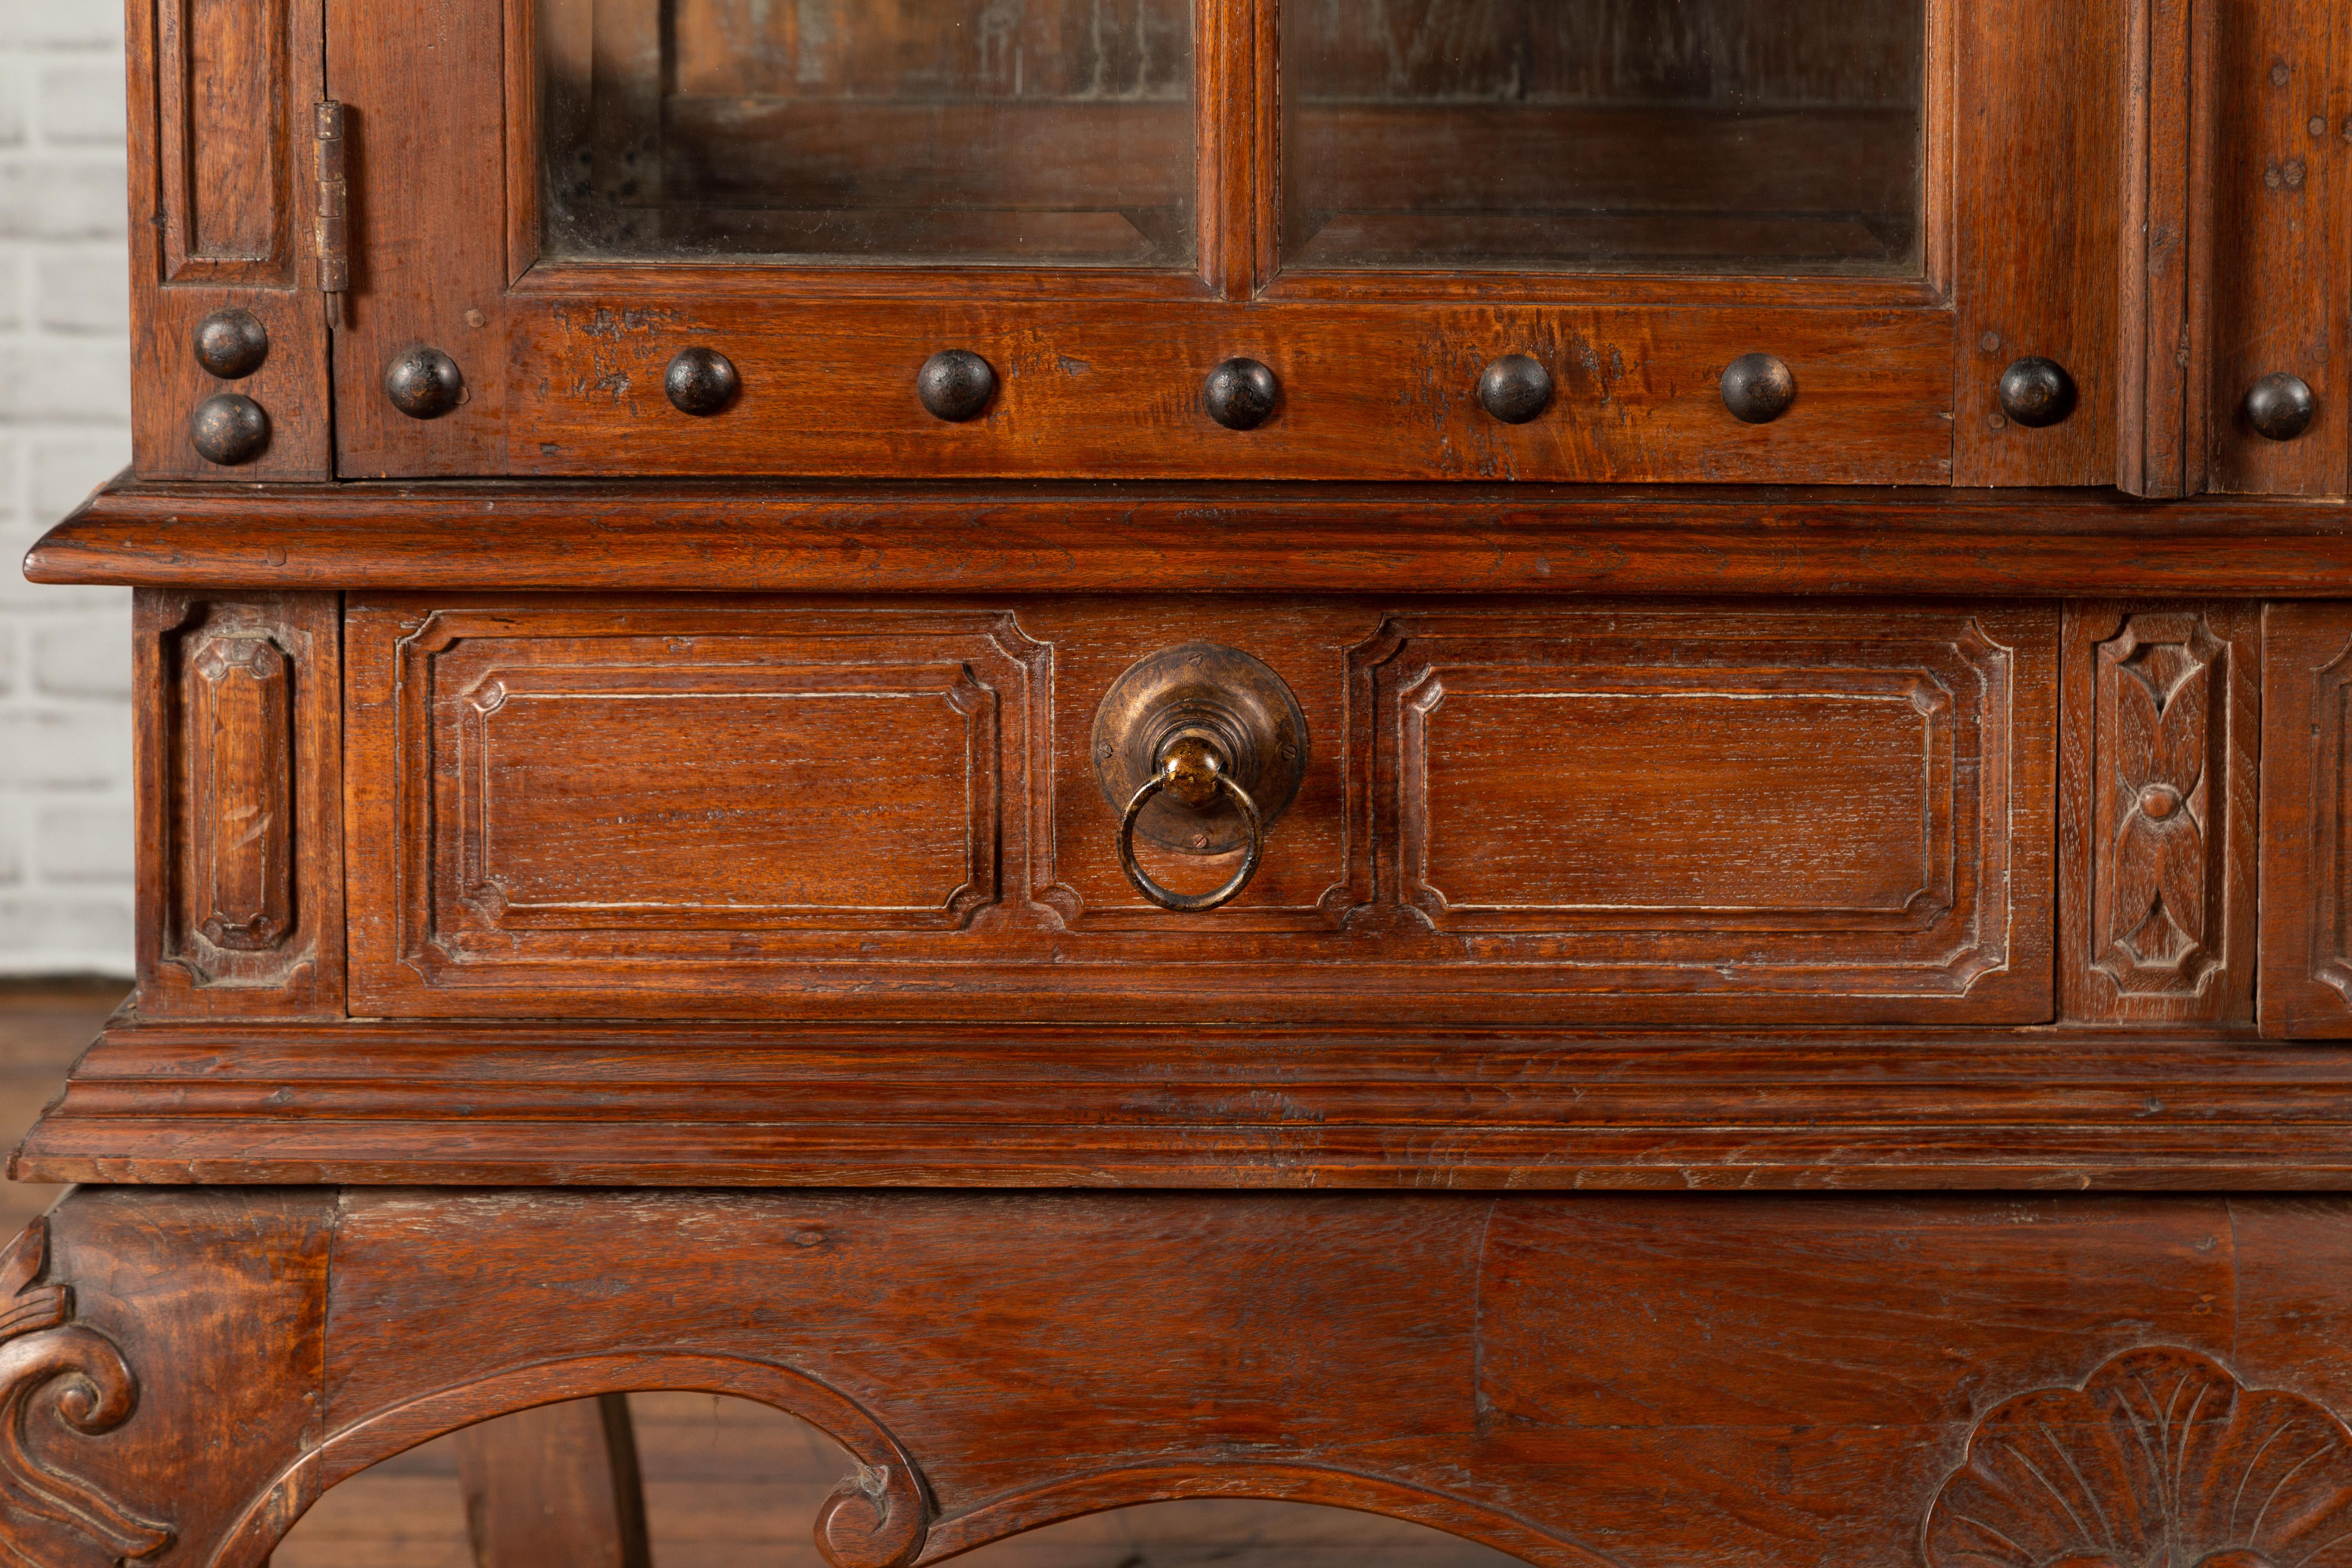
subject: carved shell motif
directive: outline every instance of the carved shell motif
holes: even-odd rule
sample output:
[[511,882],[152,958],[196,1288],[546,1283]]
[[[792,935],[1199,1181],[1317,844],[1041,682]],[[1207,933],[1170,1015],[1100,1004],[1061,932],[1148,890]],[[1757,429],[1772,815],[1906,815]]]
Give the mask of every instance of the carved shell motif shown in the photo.
[[1927,1523],[1924,1550],[1930,1568],[2352,1568],[2352,1432],[2328,1410],[2294,1393],[2247,1388],[2211,1358],[2184,1349],[2159,1347],[2124,1352],[2102,1364],[2081,1387],[2039,1390],[2007,1400],[1984,1417],[1971,1436],[1965,1463],[1945,1481]]

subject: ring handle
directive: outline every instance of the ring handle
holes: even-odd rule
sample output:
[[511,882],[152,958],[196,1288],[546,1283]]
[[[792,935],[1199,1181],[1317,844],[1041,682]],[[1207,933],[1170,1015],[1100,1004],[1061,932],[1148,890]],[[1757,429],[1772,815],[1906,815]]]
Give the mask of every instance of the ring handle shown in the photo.
[[1241,893],[1258,867],[1264,845],[1264,832],[1260,814],[1250,795],[1222,770],[1214,775],[1215,787],[1232,799],[1246,824],[1249,842],[1242,863],[1233,877],[1219,888],[1201,895],[1180,894],[1160,887],[1139,867],[1133,847],[1134,830],[1141,810],[1155,795],[1169,785],[1167,773],[1155,773],[1138,789],[1125,808],[1118,834],[1118,851],[1122,869],[1137,890],[1159,907],[1182,912],[1200,912],[1216,909]]

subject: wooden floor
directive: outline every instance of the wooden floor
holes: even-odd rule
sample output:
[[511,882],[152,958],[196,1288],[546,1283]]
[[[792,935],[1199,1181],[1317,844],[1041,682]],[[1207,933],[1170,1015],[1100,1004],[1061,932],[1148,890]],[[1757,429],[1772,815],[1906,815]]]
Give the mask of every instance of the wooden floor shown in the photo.
[[[0,982],[0,1147],[12,1148],[62,1085],[68,1068],[128,992],[128,984],[121,980]],[[63,1189],[27,1184],[0,1183],[0,1236],[11,1237],[27,1222],[47,1209]]]
[[[811,1535],[816,1510],[851,1463],[825,1436],[794,1418],[754,1404],[686,1392],[631,1395],[656,1568],[824,1568]],[[970,1568],[1510,1568],[1516,1559],[1413,1524],[1309,1505],[1223,1500],[1179,1502],[1123,1510],[1046,1528],[968,1554]],[[475,1568],[452,1439],[445,1438],[391,1459],[326,1494],[273,1555],[273,1568]],[[13,1147],[127,989],[121,982],[0,984],[0,1132]],[[7,1236],[53,1203],[59,1189],[0,1183],[0,1221]]]

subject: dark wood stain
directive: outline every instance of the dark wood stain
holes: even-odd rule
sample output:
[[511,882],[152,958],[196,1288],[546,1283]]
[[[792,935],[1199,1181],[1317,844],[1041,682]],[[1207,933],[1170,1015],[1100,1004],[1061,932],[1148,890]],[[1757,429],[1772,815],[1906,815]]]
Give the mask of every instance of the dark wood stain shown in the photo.
[[[255,1568],[326,1488],[452,1432],[488,1568],[648,1560],[625,1394],[678,1388],[755,1399],[828,1433],[850,1473],[804,1507],[828,1568],[913,1568],[1088,1511],[1188,1497],[1315,1502],[1390,1515],[1541,1565],[2335,1568],[2351,1562],[2352,1188],[2352,0],[167,0],[130,13],[133,466],[33,548],[34,580],[134,586],[138,986],[13,1157],[16,1178],[79,1185],[0,1255],[0,1541],[26,1563]],[[1230,903],[1177,910],[1129,882],[1096,720],[1139,660],[1204,643],[1248,654],[1297,701],[1261,861]],[[1241,843],[1154,824],[1139,870],[1195,897],[1233,876]],[[190,444],[190,412],[211,398],[257,431],[268,447],[232,470]],[[2248,388],[2305,384],[2310,421],[2245,418]],[[1549,395],[1481,399],[1491,366]]]

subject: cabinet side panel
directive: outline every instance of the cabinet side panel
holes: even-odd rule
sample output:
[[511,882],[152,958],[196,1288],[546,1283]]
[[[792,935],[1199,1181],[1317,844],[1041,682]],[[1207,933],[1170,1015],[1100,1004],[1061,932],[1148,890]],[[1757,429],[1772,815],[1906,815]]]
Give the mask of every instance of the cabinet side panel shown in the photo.
[[150,1016],[335,1016],[342,1013],[343,921],[340,795],[340,631],[336,595],[261,595],[232,599],[148,589],[136,599],[134,681],[141,708],[135,770],[139,826],[140,1011]]
[[[128,16],[129,189],[131,265],[134,470],[144,479],[322,479],[330,475],[327,326],[299,218],[312,170],[308,107],[320,94],[318,7],[278,0],[165,0],[161,5],[131,5]],[[257,457],[231,468],[206,461],[190,442],[190,416],[207,397],[236,394],[258,403],[268,422],[268,440]],[[227,379],[207,373],[195,353],[196,329],[209,315],[229,310],[247,311],[267,333],[268,352],[257,368]]]

